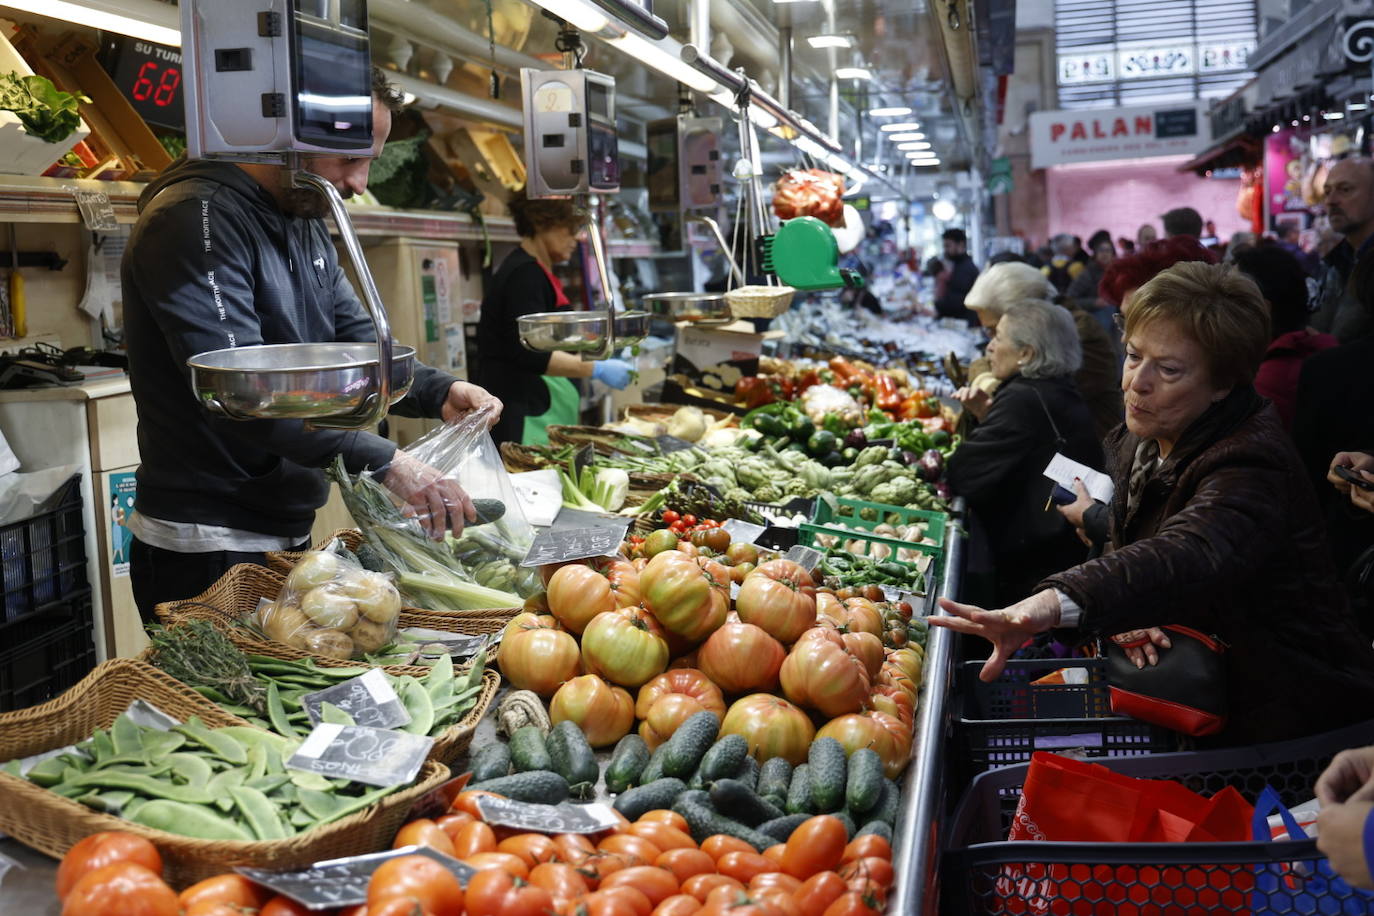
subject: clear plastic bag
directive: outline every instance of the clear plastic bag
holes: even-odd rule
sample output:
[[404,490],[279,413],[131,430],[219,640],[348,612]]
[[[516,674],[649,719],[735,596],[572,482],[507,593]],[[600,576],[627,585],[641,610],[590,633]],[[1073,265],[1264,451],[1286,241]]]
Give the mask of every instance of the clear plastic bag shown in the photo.
[[257,625],[269,638],[313,654],[339,659],[360,658],[395,642],[402,601],[390,575],[365,569],[347,553],[326,549],[307,551],[288,576],[284,587],[274,602],[261,602],[257,611]]

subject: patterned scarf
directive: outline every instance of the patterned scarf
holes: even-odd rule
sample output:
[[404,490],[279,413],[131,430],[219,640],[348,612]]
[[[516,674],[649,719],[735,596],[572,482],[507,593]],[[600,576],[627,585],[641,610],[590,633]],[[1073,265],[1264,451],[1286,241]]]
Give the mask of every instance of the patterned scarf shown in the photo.
[[1137,446],[1128,480],[1127,497],[1127,512],[1128,516],[1135,511],[1145,487],[1159,465],[1160,449],[1155,439],[1143,439]]

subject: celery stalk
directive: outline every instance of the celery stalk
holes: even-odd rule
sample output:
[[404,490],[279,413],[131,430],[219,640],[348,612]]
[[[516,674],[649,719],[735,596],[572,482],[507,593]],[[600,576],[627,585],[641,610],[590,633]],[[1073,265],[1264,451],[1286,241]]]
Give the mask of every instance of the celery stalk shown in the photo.
[[453,578],[413,572],[401,572],[398,576],[398,582],[406,592],[416,592],[431,596],[439,602],[428,604],[433,609],[469,610],[518,607],[522,606],[524,600],[516,594],[461,581]]

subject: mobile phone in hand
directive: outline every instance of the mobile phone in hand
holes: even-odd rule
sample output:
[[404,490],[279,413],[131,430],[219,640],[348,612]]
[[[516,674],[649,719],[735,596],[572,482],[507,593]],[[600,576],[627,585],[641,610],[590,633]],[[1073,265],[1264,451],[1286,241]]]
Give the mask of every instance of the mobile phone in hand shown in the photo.
[[1366,491],[1374,490],[1374,482],[1368,481],[1359,473],[1345,466],[1336,466],[1333,469],[1337,476],[1350,483]]

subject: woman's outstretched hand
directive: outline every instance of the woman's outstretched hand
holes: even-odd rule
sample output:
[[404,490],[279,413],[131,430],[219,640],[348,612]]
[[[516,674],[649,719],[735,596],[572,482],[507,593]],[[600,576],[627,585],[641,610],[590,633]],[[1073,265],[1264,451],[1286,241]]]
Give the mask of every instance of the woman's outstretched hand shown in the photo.
[[996,680],[1015,651],[1034,635],[1049,630],[1059,623],[1060,615],[1059,599],[1053,590],[1046,589],[1004,609],[989,610],[944,599],[940,600],[940,608],[952,616],[945,617],[933,616],[926,618],[929,624],[984,638],[993,644],[993,652],[980,673],[980,679],[989,682]]

